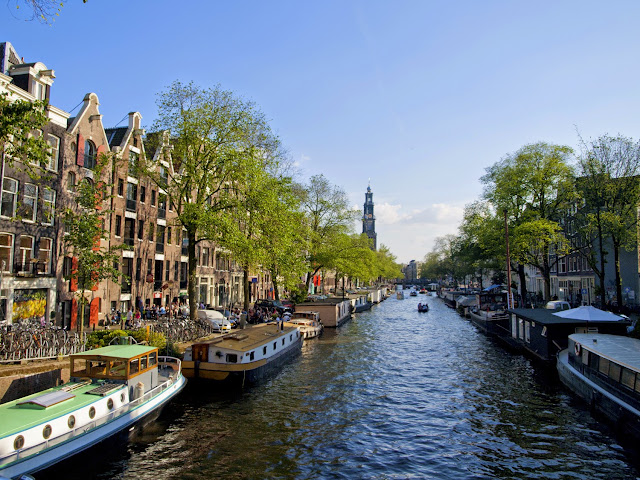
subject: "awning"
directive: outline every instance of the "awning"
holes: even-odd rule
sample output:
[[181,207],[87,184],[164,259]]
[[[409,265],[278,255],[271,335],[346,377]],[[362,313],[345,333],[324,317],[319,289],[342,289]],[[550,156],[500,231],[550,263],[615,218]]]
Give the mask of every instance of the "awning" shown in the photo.
[[553,313],[553,315],[563,318],[588,321],[618,321],[623,320],[626,318],[616,314],[598,309],[592,306],[581,306],[576,308]]

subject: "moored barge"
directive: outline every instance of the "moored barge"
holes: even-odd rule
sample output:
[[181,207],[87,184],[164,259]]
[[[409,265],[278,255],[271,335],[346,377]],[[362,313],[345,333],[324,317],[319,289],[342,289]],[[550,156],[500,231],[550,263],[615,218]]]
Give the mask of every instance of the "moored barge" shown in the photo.
[[192,378],[197,378],[234,383],[238,383],[242,385],[251,384],[280,369],[282,365],[301,352],[302,336],[298,328],[285,322],[282,329],[275,323],[260,324],[206,341],[192,344],[184,353],[183,368],[185,376]]

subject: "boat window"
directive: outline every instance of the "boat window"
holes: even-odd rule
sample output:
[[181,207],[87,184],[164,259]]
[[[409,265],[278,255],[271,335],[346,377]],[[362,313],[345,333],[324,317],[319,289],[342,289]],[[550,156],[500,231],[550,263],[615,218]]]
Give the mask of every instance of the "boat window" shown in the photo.
[[616,382],[620,382],[621,366],[613,362],[610,362],[609,373],[609,377]]
[[109,377],[125,377],[126,373],[126,360],[115,360],[111,362],[111,367],[109,371]]
[[157,363],[157,352],[153,351],[155,352],[150,353],[149,356],[149,365],[150,367],[156,365]]
[[92,406],[89,410],[89,416],[92,420],[95,417],[96,411],[95,407]]
[[76,420],[75,421],[75,416],[71,415],[68,419],[68,427],[70,428],[74,428]]
[[609,360],[606,359],[601,357],[599,363],[599,371],[604,374],[608,376],[609,366]]
[[595,354],[591,354],[589,360],[589,366],[595,370],[598,370],[599,368],[599,356]]
[[109,410],[113,409],[114,403],[112,398],[109,398],[107,402],[107,406]]
[[277,342],[274,342],[273,345],[273,350],[276,350],[277,344]]
[[52,429],[51,425],[46,425],[43,430],[43,437],[44,439],[48,439],[51,435],[52,431]]
[[283,347],[285,344],[285,340],[283,337],[282,342]]
[[640,393],[640,376],[639,374],[637,380],[636,378],[635,391],[638,393]]
[[226,354],[226,362],[229,363],[237,363],[237,354]]
[[263,348],[263,355],[266,355],[267,353],[267,348],[265,345]]
[[72,371],[72,376],[77,376],[79,377],[88,375],[87,368],[87,363],[86,359],[75,359],[73,360]]
[[541,336],[543,337],[547,337],[547,328],[545,325],[542,330]]
[[293,341],[293,334],[291,334],[290,337],[290,341]]
[[129,374],[131,375],[139,372],[139,360],[137,357],[136,359],[132,359],[129,364]]
[[140,358],[140,367],[141,371],[146,370],[147,368],[147,356],[144,356]]
[[89,376],[107,376],[107,369],[108,365],[107,361],[101,360],[92,360],[88,362],[89,364]]
[[582,351],[582,362],[584,365],[588,365],[589,363],[589,351],[583,348]]
[[254,351],[253,351],[249,353],[249,360],[252,361],[254,360]]
[[16,437],[14,441],[14,449],[17,450],[18,450],[24,447],[24,445],[25,441],[23,436],[21,435],[20,435]]
[[633,390],[635,388],[636,378],[636,373],[631,370],[627,368],[622,368],[621,383],[629,388]]

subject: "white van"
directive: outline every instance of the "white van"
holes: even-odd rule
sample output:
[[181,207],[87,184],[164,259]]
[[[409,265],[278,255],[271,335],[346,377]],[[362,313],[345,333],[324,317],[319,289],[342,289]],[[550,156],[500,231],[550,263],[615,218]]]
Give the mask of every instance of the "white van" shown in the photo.
[[200,310],[200,308],[197,312],[198,319],[210,323],[213,327],[213,331],[221,333],[227,333],[231,331],[231,323],[226,319],[222,313],[215,310]]
[[555,310],[568,310],[572,308],[570,304],[568,302],[564,301],[548,301],[545,307],[546,309]]

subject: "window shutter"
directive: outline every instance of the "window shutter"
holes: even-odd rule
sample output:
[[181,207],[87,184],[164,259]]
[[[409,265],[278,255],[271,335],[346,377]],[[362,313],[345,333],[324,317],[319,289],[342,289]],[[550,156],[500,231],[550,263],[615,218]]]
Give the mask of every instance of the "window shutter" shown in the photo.
[[[78,287],[78,282],[77,278],[72,278],[70,282],[70,284],[69,288],[70,292],[74,292],[77,291]],[[72,274],[76,273],[78,269],[78,261],[77,257],[73,257],[72,260]]]
[[78,134],[77,143],[77,158],[76,163],[80,166],[84,166],[84,139],[82,135]]

